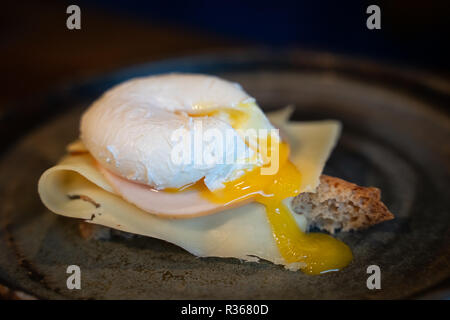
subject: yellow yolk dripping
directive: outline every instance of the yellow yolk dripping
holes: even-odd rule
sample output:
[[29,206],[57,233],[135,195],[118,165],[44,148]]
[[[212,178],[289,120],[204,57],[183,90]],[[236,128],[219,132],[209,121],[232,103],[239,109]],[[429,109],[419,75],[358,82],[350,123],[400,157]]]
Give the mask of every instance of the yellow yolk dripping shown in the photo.
[[284,199],[298,195],[300,191],[301,174],[295,166],[288,160],[289,148],[287,144],[280,142],[279,159],[280,163],[278,172],[273,175],[262,175],[260,166],[237,179],[226,183],[224,188],[214,192],[202,187],[202,195],[214,202],[226,204],[251,198],[265,206],[268,219],[271,226],[273,235],[281,255],[287,263],[300,263],[302,271],[309,274],[318,274],[342,269],[352,261],[352,252],[346,244],[328,235],[321,233],[304,233],[298,226],[290,211],[283,202]]
[[211,110],[207,112],[197,113],[190,113],[189,116],[194,118],[199,117],[204,117],[208,116],[213,117],[219,117],[222,115],[227,117],[227,121],[233,128],[237,128],[239,127],[248,120],[249,116],[249,114],[245,112],[238,109],[227,108],[223,108],[221,109],[217,109]]
[[[211,192],[202,181],[182,188],[177,191],[196,189],[200,191],[204,197],[216,203],[229,204],[251,198],[255,201],[264,205],[273,236],[282,257],[288,264],[299,263],[303,272],[314,275],[342,269],[350,263],[353,257],[350,248],[344,243],[327,234],[319,233],[304,233],[298,226],[288,207],[282,202],[286,199],[297,196],[301,192],[300,187],[301,175],[298,169],[289,160],[289,147],[286,143],[280,142],[275,143],[275,147],[279,149],[278,159],[279,163],[279,170],[273,175],[262,174],[262,168],[272,165],[269,160],[274,147],[271,143],[270,134],[265,141],[257,140],[258,148],[267,151],[267,159],[264,153],[260,153],[251,146],[257,153],[264,157],[262,167],[257,167],[253,170],[245,172],[242,176],[225,184],[224,188]],[[192,117],[214,116],[219,118],[224,116],[233,128],[237,129],[250,120],[251,108],[258,108],[254,102],[240,103],[238,109],[224,108],[206,111],[207,106],[198,105],[196,109],[201,112],[188,115]],[[178,190],[166,190],[172,192]]]

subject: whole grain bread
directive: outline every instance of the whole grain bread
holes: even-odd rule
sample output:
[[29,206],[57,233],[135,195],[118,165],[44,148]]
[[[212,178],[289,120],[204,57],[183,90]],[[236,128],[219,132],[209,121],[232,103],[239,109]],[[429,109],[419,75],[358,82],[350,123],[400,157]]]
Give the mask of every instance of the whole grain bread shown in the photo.
[[322,175],[320,178],[320,183],[315,193],[303,193],[294,198],[292,202],[292,208],[296,213],[305,215],[310,227],[315,227],[319,229],[334,233],[339,230],[344,231],[363,229],[387,220],[394,219],[393,215],[381,201],[381,194],[379,188],[369,187],[362,187],[338,178]]
[[[381,194],[379,188],[369,187],[362,187],[338,178],[322,175],[320,178],[320,183],[315,193],[303,193],[294,198],[291,205],[296,214],[300,214],[305,215],[310,228],[314,227],[321,230],[325,230],[333,234],[337,231],[346,231],[363,229],[384,221],[394,219],[393,215],[381,201]],[[125,238],[129,238],[135,236],[128,233],[93,224],[82,222],[80,225],[80,233],[83,238],[87,239],[106,240],[113,236],[117,236]]]

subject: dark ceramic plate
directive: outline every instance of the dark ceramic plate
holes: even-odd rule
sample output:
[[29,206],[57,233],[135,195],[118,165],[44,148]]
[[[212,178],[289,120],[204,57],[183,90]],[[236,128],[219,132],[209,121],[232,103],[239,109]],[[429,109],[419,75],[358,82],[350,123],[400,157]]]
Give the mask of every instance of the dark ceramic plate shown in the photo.
[[[0,282],[9,287],[23,291],[40,298],[117,298],[121,299],[246,298],[291,299],[350,298],[403,298],[420,296],[443,282],[448,284],[450,256],[449,176],[450,170],[450,121],[445,109],[449,105],[450,83],[429,75],[330,55],[296,52],[272,54],[251,52],[182,59],[136,67],[61,89],[49,98],[37,99],[25,108],[18,107],[1,118],[0,134],[3,153],[0,162]],[[197,258],[174,245],[150,238],[105,241],[83,240],[78,234],[75,220],[54,215],[41,204],[36,191],[39,175],[63,155],[65,145],[77,137],[80,112],[107,88],[128,78],[171,71],[210,73],[237,81],[268,111],[291,104],[296,106],[295,119],[307,120],[333,118],[341,120],[344,124],[342,137],[326,166],[326,173],[364,185],[380,187],[383,200],[396,216],[395,220],[374,227],[366,231],[347,233],[338,235],[354,249],[354,262],[341,272],[316,276],[287,271],[270,263],[244,263],[235,259]],[[70,291],[66,287],[66,267],[72,264],[80,265],[82,272],[82,289]],[[381,269],[381,290],[369,290],[366,286],[368,265],[378,265]]]

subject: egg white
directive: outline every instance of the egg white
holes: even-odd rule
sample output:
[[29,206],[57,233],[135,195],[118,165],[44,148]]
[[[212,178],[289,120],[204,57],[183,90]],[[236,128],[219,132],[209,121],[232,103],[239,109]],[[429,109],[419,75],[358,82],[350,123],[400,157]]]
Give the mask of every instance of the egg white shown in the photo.
[[[228,158],[242,159],[253,155],[237,130],[250,128],[271,130],[273,127],[251,97],[238,85],[213,76],[184,74],[170,74],[134,79],[123,83],[109,90],[83,114],[80,127],[81,139],[94,158],[103,166],[116,174],[129,180],[152,186],[156,189],[179,188],[204,178],[205,185],[212,190],[222,187],[224,182],[234,179],[240,171],[250,168],[248,163],[224,163],[220,159],[212,163],[174,163],[171,158],[171,153],[177,142],[172,139],[175,131],[182,129],[192,132],[195,121],[200,121],[203,130],[216,129],[222,132],[233,132],[238,139],[228,140],[228,144],[237,142],[236,149],[233,144],[224,147],[226,153],[235,153]],[[198,117],[194,118],[190,115],[201,114],[213,110],[225,109],[245,109],[249,118],[242,126],[234,129],[230,120],[220,112],[213,116]]]

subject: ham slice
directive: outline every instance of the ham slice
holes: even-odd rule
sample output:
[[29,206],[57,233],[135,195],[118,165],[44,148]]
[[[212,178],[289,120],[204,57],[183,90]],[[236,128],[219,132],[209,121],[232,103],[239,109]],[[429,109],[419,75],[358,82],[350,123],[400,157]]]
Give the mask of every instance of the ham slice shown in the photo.
[[212,202],[201,196],[200,191],[193,189],[175,192],[170,192],[160,191],[146,185],[128,180],[117,175],[106,169],[97,163],[97,166],[99,170],[110,184],[116,193],[120,195],[127,201],[133,204],[139,208],[149,213],[169,218],[188,218],[213,214],[227,209],[244,205],[252,201],[250,198],[236,203],[226,205]]

